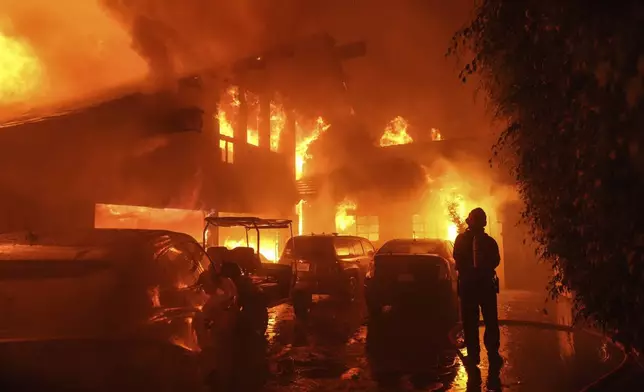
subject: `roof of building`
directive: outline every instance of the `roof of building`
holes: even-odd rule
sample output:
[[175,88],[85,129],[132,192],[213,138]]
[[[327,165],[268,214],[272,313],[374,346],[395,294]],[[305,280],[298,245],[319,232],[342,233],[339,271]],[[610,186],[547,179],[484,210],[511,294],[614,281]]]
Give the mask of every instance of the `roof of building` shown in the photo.
[[13,115],[5,118],[0,118],[0,128],[6,128],[31,123],[38,122],[82,112],[87,110],[105,105],[107,103],[134,97],[143,93],[147,90],[143,82],[138,82],[132,84],[126,85],[103,91],[99,93],[67,101],[52,105],[30,108],[17,115]]

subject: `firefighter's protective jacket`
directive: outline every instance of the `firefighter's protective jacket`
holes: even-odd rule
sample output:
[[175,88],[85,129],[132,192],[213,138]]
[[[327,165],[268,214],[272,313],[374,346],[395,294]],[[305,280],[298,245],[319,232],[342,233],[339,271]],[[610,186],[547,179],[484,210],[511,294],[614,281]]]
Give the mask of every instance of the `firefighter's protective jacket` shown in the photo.
[[463,233],[459,234],[456,239],[454,245],[454,258],[456,262],[456,267],[459,273],[459,279],[462,283],[478,281],[490,279],[494,279],[495,275],[495,269],[499,266],[500,260],[500,255],[497,242],[483,230],[476,230],[468,229]]

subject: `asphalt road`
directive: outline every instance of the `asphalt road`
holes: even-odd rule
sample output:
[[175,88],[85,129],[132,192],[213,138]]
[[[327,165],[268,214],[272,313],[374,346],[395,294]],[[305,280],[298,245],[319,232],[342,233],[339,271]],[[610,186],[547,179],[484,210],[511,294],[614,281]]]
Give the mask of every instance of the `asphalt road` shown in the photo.
[[[320,300],[314,307],[307,321],[296,320],[290,305],[282,305],[271,310],[268,332],[265,338],[247,339],[239,345],[236,361],[238,365],[237,391],[470,391],[493,390],[520,391],[576,391],[617,366],[623,357],[620,351],[593,335],[522,326],[502,326],[501,352],[507,362],[500,372],[489,374],[484,352],[479,372],[466,373],[457,353],[447,340],[445,331],[438,331],[429,310],[415,314],[401,314],[393,311],[381,321],[370,325],[361,304],[341,305],[329,300]],[[540,313],[539,304],[522,293],[507,293],[499,299],[500,317],[528,319]]]

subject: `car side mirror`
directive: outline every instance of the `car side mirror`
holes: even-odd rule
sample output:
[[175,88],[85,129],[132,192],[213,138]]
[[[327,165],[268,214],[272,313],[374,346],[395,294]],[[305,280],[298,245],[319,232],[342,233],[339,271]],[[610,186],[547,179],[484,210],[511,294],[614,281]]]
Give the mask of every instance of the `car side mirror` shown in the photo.
[[373,257],[375,253],[375,252],[371,250],[367,252],[367,254],[369,257]]

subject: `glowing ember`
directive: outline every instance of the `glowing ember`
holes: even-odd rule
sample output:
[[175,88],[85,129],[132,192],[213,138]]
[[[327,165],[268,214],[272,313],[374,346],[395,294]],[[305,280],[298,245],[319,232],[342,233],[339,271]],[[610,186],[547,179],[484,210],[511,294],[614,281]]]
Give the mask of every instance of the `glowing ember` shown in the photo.
[[282,105],[271,102],[270,107],[270,147],[271,151],[277,152],[279,150],[280,140],[281,135],[285,127],[286,121],[286,114]]
[[412,143],[413,141],[412,137],[407,133],[408,123],[403,117],[398,116],[391,121],[387,126],[380,140],[380,146],[388,146],[406,144]]
[[33,52],[32,48],[27,43],[15,38],[9,37],[0,33],[0,103],[13,103],[24,99],[35,92],[42,82],[43,74],[43,69],[39,60]]
[[331,126],[326,124],[323,118],[319,117],[316,122],[315,127],[309,136],[303,138],[297,143],[296,150],[296,180],[302,179],[304,167],[305,162],[311,158],[308,152],[309,145],[314,141],[325,131]]
[[348,199],[346,199],[337,205],[336,209],[335,220],[336,230],[340,233],[347,233],[347,230],[355,226],[356,220],[355,214],[352,213],[357,207],[357,203]]

